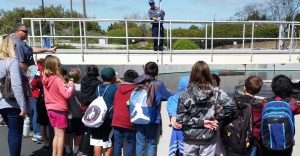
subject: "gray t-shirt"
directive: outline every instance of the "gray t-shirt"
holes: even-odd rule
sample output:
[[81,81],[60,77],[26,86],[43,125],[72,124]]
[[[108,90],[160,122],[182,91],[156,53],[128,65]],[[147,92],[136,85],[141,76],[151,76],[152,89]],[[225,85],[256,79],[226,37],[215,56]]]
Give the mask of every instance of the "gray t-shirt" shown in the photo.
[[21,80],[20,71],[21,73],[20,67],[18,61],[14,58],[8,58],[6,59],[0,59],[0,78],[2,78],[6,76],[6,71],[8,70],[10,74],[11,78],[11,86],[16,100],[7,100],[3,98],[2,99],[2,95],[0,92],[0,109],[7,108],[17,108],[21,110],[22,111],[28,111],[28,107],[29,108],[26,104],[24,95],[23,88]]
[[28,65],[28,67],[35,64],[33,56],[33,51],[32,47],[26,44],[27,43],[23,41],[15,36],[15,34],[14,34],[12,35],[11,36],[11,37],[15,43],[15,53],[19,63],[23,63],[27,65]]
[[78,99],[80,92],[81,85],[75,83],[74,86],[74,93],[68,100],[69,112],[69,116],[71,116],[73,118],[81,118],[82,116],[82,112],[79,101],[78,100]]
[[161,11],[157,6],[153,11],[151,8],[148,10],[148,15],[151,20],[153,17],[159,18],[157,19],[161,20],[164,20],[165,13],[162,9]]

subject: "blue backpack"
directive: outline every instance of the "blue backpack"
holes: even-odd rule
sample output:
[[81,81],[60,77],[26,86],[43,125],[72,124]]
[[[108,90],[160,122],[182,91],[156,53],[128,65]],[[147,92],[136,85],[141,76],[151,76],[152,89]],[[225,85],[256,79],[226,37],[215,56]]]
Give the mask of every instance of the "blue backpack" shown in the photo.
[[152,84],[151,86],[151,83],[146,84],[139,84],[131,94],[129,102],[130,119],[133,124],[148,124],[155,123],[157,117],[158,111],[158,109],[154,101],[155,97],[154,96],[154,89]]
[[269,150],[278,151],[282,151],[291,148],[294,144],[294,137],[295,133],[294,118],[293,113],[288,103],[283,101],[272,101],[267,103],[266,107],[264,108],[262,112],[261,129],[261,142],[263,146]]

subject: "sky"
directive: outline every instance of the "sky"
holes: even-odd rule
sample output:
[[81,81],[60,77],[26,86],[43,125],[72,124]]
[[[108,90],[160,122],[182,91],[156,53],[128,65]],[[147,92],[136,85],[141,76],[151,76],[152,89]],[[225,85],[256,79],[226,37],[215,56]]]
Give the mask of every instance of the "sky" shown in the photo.
[[[253,3],[263,3],[267,0],[162,0],[162,7],[166,14],[165,20],[225,20],[230,18],[234,16],[234,13],[242,9],[246,4]],[[141,15],[146,15],[149,8],[148,0],[86,0],[87,15],[90,17],[94,17],[102,19],[122,19],[126,16],[134,14],[132,13],[137,13]],[[42,0],[0,0],[1,4],[0,8],[6,10],[11,10],[16,7],[24,7],[28,9],[36,8],[42,5]],[[45,6],[54,5],[62,5],[66,9],[70,9],[70,0],[44,0]],[[82,0],[73,0],[73,9],[81,13],[82,13]],[[155,0],[157,5],[160,0]]]

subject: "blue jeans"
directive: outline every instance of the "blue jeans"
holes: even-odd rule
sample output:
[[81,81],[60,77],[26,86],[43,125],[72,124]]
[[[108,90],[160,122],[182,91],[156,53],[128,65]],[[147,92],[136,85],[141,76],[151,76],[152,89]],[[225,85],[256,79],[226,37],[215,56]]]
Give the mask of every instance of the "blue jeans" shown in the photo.
[[[163,39],[160,39],[159,43],[160,42],[158,46],[158,40],[159,39],[153,39],[154,51],[159,51],[157,50],[162,51],[163,51]],[[158,37],[159,25],[157,24],[153,24],[152,27],[152,37]],[[162,24],[161,25],[160,29],[161,29],[160,33],[160,37],[164,37],[164,28]]]
[[35,135],[40,135],[40,126],[37,122],[37,114],[38,116],[37,111],[37,99],[34,98],[33,111],[33,117],[32,121],[33,131]]
[[9,148],[10,156],[20,156],[21,150],[22,141],[23,123],[23,118],[19,116],[20,110],[15,108],[7,108],[3,109],[0,109],[0,113],[6,123],[8,127],[8,144]]
[[133,130],[116,127],[114,127],[114,152],[114,156],[121,156],[122,154],[122,150],[124,139],[124,137],[127,141],[126,151],[124,155],[125,156],[130,156],[135,152],[136,140],[135,131]]
[[147,156],[156,156],[157,140],[157,138],[158,124],[140,125],[135,124],[136,136],[136,156],[143,156],[145,153],[145,147],[146,145]]

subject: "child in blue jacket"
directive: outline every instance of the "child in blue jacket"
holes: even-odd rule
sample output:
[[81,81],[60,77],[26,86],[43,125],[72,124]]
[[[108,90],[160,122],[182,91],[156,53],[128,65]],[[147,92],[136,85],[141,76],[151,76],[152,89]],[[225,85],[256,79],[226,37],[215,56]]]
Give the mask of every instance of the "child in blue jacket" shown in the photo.
[[188,86],[189,82],[189,76],[182,76],[180,80],[178,86],[178,92],[174,95],[169,98],[167,104],[167,110],[169,115],[171,119],[171,124],[173,128],[172,132],[171,137],[169,148],[169,156],[177,156],[175,155],[182,156],[184,153],[184,149],[183,136],[181,128],[182,126],[176,122],[176,118],[178,102],[179,97],[182,91],[183,90]]

